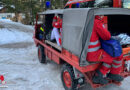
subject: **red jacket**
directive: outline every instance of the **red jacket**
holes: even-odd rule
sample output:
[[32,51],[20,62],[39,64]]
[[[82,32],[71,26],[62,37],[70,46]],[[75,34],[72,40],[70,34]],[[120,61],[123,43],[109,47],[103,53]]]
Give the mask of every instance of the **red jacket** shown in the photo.
[[53,27],[57,28],[61,28],[62,26],[62,19],[60,17],[56,16],[54,16],[52,24]]
[[105,28],[103,22],[100,17],[96,16],[94,23],[94,25],[92,33],[89,44],[88,49],[87,60],[90,61],[98,61],[100,59],[103,52],[103,50],[99,48],[101,48],[101,45],[99,39],[100,38],[104,40],[108,40],[112,37],[111,36],[110,32],[106,29]]

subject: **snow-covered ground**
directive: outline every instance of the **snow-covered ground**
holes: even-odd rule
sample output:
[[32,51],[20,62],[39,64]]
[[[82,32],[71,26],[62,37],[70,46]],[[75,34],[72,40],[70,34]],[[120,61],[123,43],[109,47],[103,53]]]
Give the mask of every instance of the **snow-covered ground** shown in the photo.
[[27,35],[30,33],[20,32],[18,30],[5,28],[4,29],[0,29],[0,40],[1,38],[0,42],[0,46],[1,44],[12,43],[20,42],[29,41],[27,42],[32,41],[29,39],[33,37],[31,35],[33,34]]
[[61,83],[60,78],[60,66],[56,64],[53,62],[48,62],[48,64],[44,65],[39,63],[37,56],[37,49],[34,44],[32,39],[33,33],[34,28],[32,26],[24,25],[23,25],[19,23],[13,22],[9,20],[0,20],[0,26],[5,28],[1,28],[0,31],[0,74],[4,75],[5,79],[6,83],[7,82],[6,86],[8,86],[8,88],[0,88],[0,90],[64,90]]
[[[0,88],[0,90],[64,90],[60,77],[60,72],[61,66],[53,62],[48,60],[48,63],[46,64],[40,64],[37,57],[37,49],[34,44],[33,41],[32,37],[33,33],[33,28],[32,26],[22,25],[22,24],[6,20],[0,20],[0,26],[5,28],[0,29],[0,74],[3,74],[7,83],[6,86],[9,86],[6,88]],[[126,78],[122,83],[123,84],[119,87],[115,85],[109,85],[105,87],[99,88],[96,90],[129,90],[130,86],[130,78]],[[80,89],[82,90],[94,90],[89,86],[91,85],[87,85],[84,87]],[[1,87],[1,83],[0,85]]]

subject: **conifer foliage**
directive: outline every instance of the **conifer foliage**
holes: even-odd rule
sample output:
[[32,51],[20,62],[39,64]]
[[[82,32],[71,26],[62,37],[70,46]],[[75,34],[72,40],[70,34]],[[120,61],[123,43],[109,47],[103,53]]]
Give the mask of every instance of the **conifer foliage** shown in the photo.
[[24,13],[26,17],[26,20],[30,22],[34,22],[36,15],[37,12],[41,12],[46,10],[46,6],[45,5],[46,1],[50,1],[51,3],[51,8],[49,9],[55,9],[64,8],[65,3],[69,0],[0,0],[0,2],[2,2],[4,6],[5,8],[6,6],[6,12],[13,13],[15,13],[16,17],[18,13]]

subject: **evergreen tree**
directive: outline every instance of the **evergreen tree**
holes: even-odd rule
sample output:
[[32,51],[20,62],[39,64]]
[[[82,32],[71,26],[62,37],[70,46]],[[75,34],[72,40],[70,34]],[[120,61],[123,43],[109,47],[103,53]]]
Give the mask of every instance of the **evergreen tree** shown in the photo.
[[[0,0],[0,2],[1,2],[6,5],[4,6],[7,8],[7,12],[10,12],[15,13],[16,17],[19,13],[25,13],[26,19],[26,20],[30,22],[34,22],[34,20],[36,17],[36,13],[39,12],[46,10],[45,5],[46,1],[50,1],[51,3],[51,9],[55,9],[64,8],[65,3],[69,0]],[[17,22],[17,17],[16,20]]]

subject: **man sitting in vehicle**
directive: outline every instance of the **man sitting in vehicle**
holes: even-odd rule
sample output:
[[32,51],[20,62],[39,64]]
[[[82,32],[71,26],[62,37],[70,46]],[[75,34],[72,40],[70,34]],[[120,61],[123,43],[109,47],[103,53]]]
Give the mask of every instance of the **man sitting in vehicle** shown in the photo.
[[52,40],[56,39],[57,45],[60,46],[61,44],[61,39],[60,34],[58,29],[61,29],[62,27],[62,19],[57,15],[55,15],[53,19],[53,24],[52,22],[53,29],[51,35],[51,40]]
[[[104,27],[103,20],[102,21],[103,16],[96,16],[95,18],[93,31],[92,34],[90,41],[90,43],[88,49],[87,60],[91,62],[103,62],[102,67],[101,65],[97,71],[96,69],[96,73],[93,78],[94,79],[92,79],[94,83],[105,84],[109,83],[108,82],[108,80],[103,77],[107,75],[108,78],[115,81],[120,82],[123,80],[123,77],[119,75],[121,70],[122,64],[123,55],[120,56],[115,58],[106,53],[103,49],[100,49],[101,45],[99,39],[100,38],[104,40],[110,40],[111,36],[110,32]],[[107,74],[108,72],[108,76]]]

